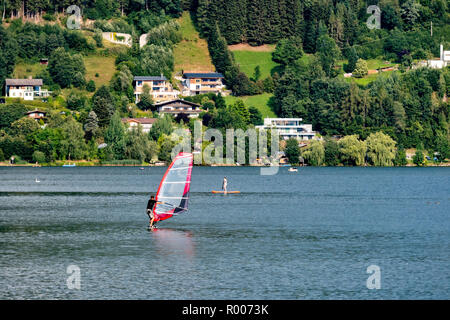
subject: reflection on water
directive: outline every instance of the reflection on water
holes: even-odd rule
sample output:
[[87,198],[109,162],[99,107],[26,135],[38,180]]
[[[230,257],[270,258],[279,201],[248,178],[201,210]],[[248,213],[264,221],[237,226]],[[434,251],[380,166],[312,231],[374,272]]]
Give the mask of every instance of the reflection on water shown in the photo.
[[159,253],[164,255],[169,254],[183,254],[188,257],[192,258],[195,254],[194,250],[194,246],[192,237],[192,233],[189,231],[184,231],[166,228],[158,228],[151,231],[150,232],[155,241],[154,244],[155,248],[152,250],[156,250]]

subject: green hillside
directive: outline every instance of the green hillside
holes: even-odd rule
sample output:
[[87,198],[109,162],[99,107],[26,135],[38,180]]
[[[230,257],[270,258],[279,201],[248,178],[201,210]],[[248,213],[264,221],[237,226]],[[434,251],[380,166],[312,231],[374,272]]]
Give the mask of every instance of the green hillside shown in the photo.
[[103,85],[107,85],[111,79],[116,70],[115,65],[115,56],[90,55],[83,58],[86,69],[86,81],[93,80],[95,83],[97,88]]
[[189,12],[185,11],[181,17],[177,19],[181,27],[182,41],[175,46],[174,51],[175,66],[173,71],[178,72],[183,70],[188,71],[215,71],[215,68],[211,61],[206,40],[201,39],[192,22]]
[[249,77],[253,77],[255,69],[258,65],[260,67],[261,77],[259,78],[263,79],[272,74],[274,69],[279,65],[272,60],[272,51],[257,51],[237,50],[233,51],[233,53],[236,61],[242,71]]
[[263,117],[263,118],[272,117],[272,118],[277,116],[276,115],[271,109],[268,105],[269,99],[271,98],[272,94],[268,93],[263,93],[263,94],[251,96],[244,96],[240,97],[230,96],[225,97],[225,100],[227,104],[232,104],[238,99],[242,99],[245,104],[248,107],[252,106],[257,108],[261,113]]

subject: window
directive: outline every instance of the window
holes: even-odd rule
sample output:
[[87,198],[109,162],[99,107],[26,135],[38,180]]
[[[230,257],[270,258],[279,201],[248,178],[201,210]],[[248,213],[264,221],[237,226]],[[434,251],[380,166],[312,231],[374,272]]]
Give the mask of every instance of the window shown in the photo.
[[137,81],[137,85],[138,87],[142,86],[142,81]]

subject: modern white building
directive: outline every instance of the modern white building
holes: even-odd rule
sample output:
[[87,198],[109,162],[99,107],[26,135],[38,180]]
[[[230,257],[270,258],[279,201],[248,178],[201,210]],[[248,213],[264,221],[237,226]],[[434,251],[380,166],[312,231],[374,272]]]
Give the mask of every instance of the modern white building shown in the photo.
[[264,118],[264,125],[256,126],[257,129],[277,129],[280,137],[286,140],[291,138],[295,138],[301,141],[306,140],[310,140],[314,138],[316,134],[312,129],[312,124],[302,124],[302,118]]
[[181,83],[183,87],[183,95],[193,96],[194,95],[210,93],[212,92],[216,94],[223,91],[226,86],[222,83],[224,76],[220,73],[211,72],[203,73],[192,73],[188,72],[183,74],[183,79]]
[[135,103],[138,103],[140,100],[140,96],[144,91],[144,85],[147,85],[149,88],[149,93],[151,94],[154,101],[156,103],[173,100],[177,98],[180,93],[178,90],[174,90],[171,84],[165,76],[161,75],[162,76],[135,76],[133,81],[134,85]]
[[6,93],[6,97],[21,98],[25,100],[34,100],[35,97],[48,97],[50,92],[42,89],[43,83],[43,79],[33,79],[31,78],[27,79],[5,79]]

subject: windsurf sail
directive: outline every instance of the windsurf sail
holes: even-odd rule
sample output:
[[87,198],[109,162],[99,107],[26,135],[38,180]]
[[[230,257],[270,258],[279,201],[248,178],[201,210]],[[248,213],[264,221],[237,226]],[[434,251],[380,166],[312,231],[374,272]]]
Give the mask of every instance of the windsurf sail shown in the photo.
[[153,209],[153,214],[156,221],[164,220],[176,215],[186,212],[188,208],[189,193],[191,180],[191,175],[193,163],[193,155],[190,153],[186,153],[180,152],[172,162],[165,173],[160,183],[155,199],[157,202]]

